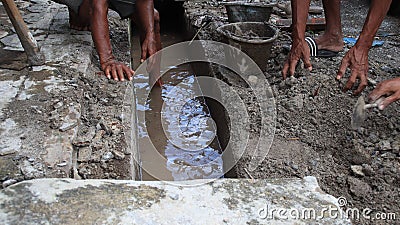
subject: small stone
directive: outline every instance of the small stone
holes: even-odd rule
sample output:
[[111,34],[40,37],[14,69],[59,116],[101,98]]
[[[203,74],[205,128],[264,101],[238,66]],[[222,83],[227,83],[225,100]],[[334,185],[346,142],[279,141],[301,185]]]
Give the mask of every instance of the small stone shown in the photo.
[[369,154],[370,150],[369,148],[365,148],[359,143],[355,140],[353,140],[354,147],[354,151],[353,151],[351,160],[353,164],[359,165],[363,164],[367,164],[371,162],[372,160],[370,153]]
[[316,125],[319,123],[317,121],[316,118],[312,117],[311,120],[311,124]]
[[383,154],[382,153],[381,157],[387,159],[395,159],[396,157],[396,155],[390,152],[387,152]]
[[379,149],[383,151],[387,151],[391,149],[391,145],[389,141],[387,140],[382,140],[384,141],[380,141],[378,144]]
[[125,154],[123,152],[117,151],[113,151],[113,152],[115,159],[119,160],[123,160],[125,158]]
[[65,162],[57,164],[58,167],[63,167],[67,166],[67,162]]
[[83,148],[79,148],[77,161],[80,162],[88,162],[91,158],[92,153],[92,149],[89,147],[81,147]]
[[391,144],[394,155],[395,154],[399,154],[400,152],[400,141],[395,141]]
[[63,102],[59,101],[61,102],[56,103],[53,107],[55,108],[53,109],[58,109],[62,107],[64,105]]
[[378,136],[372,133],[369,135],[370,142],[371,141],[373,143],[377,143],[379,140],[379,138],[377,137]]
[[119,135],[121,132],[121,130],[117,128],[115,129],[113,129],[113,134],[115,135]]
[[96,126],[96,130],[98,131],[102,129],[101,125],[100,124],[99,122]]
[[103,160],[108,161],[114,158],[114,156],[112,152],[109,152],[105,153],[102,157]]
[[367,196],[372,192],[372,188],[368,184],[361,180],[356,178],[352,177],[349,176],[347,180],[347,181],[349,185],[350,192],[354,195],[358,197],[363,197]]
[[106,134],[110,135],[114,134],[112,133],[112,129],[104,122],[106,121],[101,120],[99,124],[100,124],[102,130],[103,129],[106,133]]
[[367,176],[371,176],[375,174],[374,170],[373,169],[370,165],[366,164],[364,164],[362,165],[363,169],[362,167],[362,172]]
[[8,32],[1,30],[0,31],[0,39],[8,35]]
[[7,50],[24,51],[23,47],[19,39],[17,34],[14,34],[7,36],[3,38],[0,41],[7,47],[3,48]]
[[362,177],[366,175],[363,173],[363,167],[359,165],[352,165],[351,168],[352,171],[355,175],[362,176]]
[[298,165],[294,164],[290,166],[292,167],[292,169],[296,171],[298,171],[299,167]]
[[63,132],[67,131],[77,126],[77,122],[72,122],[74,123],[63,123],[59,128],[60,131]]
[[178,200],[179,198],[179,194],[175,194],[177,193],[173,194],[170,194],[169,197],[173,200]]
[[12,179],[8,180],[7,180],[2,183],[2,187],[5,188],[18,182],[16,181],[18,180]]
[[90,145],[90,140],[88,140],[84,138],[79,137],[77,138],[72,141],[72,145],[73,145],[77,147],[86,147]]
[[298,83],[298,81],[296,77],[292,76],[291,76],[285,80],[285,84],[288,86],[293,86]]
[[30,158],[29,157],[28,162],[34,162],[36,160],[34,158]]

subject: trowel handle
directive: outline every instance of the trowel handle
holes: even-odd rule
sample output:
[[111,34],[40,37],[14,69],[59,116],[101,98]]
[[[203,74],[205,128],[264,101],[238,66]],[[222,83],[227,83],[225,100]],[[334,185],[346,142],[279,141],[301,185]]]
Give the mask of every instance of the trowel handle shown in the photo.
[[384,101],[385,97],[382,97],[380,98],[373,103],[369,104],[366,104],[364,107],[364,109],[374,108],[378,107],[380,103]]
[[378,103],[373,103],[371,104],[366,104],[364,107],[364,109],[374,108],[378,107]]

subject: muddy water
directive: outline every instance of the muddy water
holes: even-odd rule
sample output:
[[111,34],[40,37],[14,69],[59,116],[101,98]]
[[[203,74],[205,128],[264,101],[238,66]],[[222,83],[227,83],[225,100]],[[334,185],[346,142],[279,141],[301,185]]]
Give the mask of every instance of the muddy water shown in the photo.
[[[142,180],[162,180],[173,181],[197,179],[210,179],[223,177],[223,164],[221,152],[221,146],[217,137],[217,127],[211,118],[210,110],[203,97],[195,97],[200,88],[196,80],[196,74],[197,68],[193,65],[187,64],[169,68],[162,77],[163,87],[154,87],[151,91],[145,105],[137,105],[137,110],[145,114],[145,121],[138,124],[139,146],[141,165],[141,174]],[[176,32],[163,32],[162,37],[163,47],[182,41],[182,35]],[[135,74],[134,84],[136,90],[149,88],[148,81],[144,75]],[[134,49],[133,56],[134,64],[138,65],[139,51]],[[133,43],[138,43],[137,35],[133,38]]]

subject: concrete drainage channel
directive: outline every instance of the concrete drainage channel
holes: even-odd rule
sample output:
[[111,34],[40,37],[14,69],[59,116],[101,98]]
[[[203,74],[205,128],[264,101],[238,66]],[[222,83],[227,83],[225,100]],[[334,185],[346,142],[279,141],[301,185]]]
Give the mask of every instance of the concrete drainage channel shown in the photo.
[[[134,157],[132,163],[135,173],[135,178],[139,180],[147,180],[180,181],[198,179],[236,178],[235,168],[226,169],[230,163],[224,163],[223,158],[233,159],[232,155],[223,157],[222,153],[229,140],[229,119],[222,106],[209,98],[203,96],[192,97],[201,94],[201,87],[197,80],[198,75],[210,77],[214,77],[211,65],[207,63],[196,62],[169,67],[162,77],[163,87],[154,86],[148,96],[142,96],[146,99],[138,99],[137,93],[144,92],[149,89],[147,76],[136,74],[133,84],[129,87],[125,96],[124,114],[125,124],[129,129],[124,133],[130,133],[127,139],[130,151]],[[180,13],[179,21],[168,21],[171,25],[175,23],[185,24],[186,30],[172,33],[168,31],[162,33],[162,40],[164,48],[182,41],[195,34],[191,28],[192,24],[183,12],[182,3],[177,3],[175,9],[168,8],[171,15],[175,12]],[[181,140],[183,145],[190,139],[196,139],[202,147],[195,151],[186,149],[173,141],[171,137],[178,136],[178,133],[183,133],[187,140]],[[137,47],[138,37],[132,33],[130,39],[133,65],[139,56]],[[176,115],[165,113],[163,104],[173,104],[165,107],[184,107],[178,111],[178,127],[173,126]],[[220,96],[221,90],[215,89],[214,93]],[[207,136],[202,140],[199,134],[203,134]],[[142,122],[139,118],[146,118]]]

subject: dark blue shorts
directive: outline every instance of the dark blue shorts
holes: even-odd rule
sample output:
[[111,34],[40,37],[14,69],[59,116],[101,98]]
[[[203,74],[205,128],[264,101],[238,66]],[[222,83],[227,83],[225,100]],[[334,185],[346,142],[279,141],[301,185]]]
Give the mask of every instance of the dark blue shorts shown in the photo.
[[[108,0],[109,6],[109,8],[117,12],[120,16],[123,19],[127,18],[134,14],[135,10],[135,6],[136,0]],[[52,0],[58,3],[66,5],[76,13],[78,14],[80,5],[82,4],[83,0]]]

